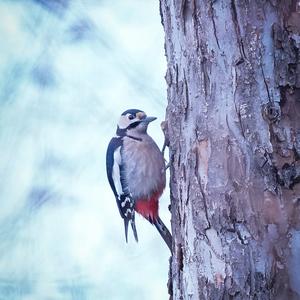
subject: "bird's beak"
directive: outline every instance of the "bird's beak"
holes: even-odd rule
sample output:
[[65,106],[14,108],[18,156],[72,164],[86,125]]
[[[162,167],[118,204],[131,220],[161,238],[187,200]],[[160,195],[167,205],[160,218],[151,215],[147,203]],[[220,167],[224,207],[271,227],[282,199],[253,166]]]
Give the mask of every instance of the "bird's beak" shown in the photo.
[[149,123],[157,119],[156,117],[146,117],[146,118],[142,120],[142,122]]

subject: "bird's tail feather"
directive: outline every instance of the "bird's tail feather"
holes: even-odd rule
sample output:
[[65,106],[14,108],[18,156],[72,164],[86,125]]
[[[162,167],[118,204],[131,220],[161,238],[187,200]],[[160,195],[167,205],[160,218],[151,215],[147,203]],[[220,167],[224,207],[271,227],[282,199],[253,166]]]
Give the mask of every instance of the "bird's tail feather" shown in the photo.
[[136,241],[137,243],[138,241],[138,237],[136,228],[135,223],[134,217],[132,220],[131,218],[131,225],[134,237]]
[[129,219],[125,218],[124,219],[124,225],[125,233],[126,243],[128,243],[128,227]]
[[172,236],[170,232],[161,219],[158,217],[153,223],[157,229],[159,233],[172,253]]
[[138,237],[136,228],[135,224],[135,220],[134,217],[130,219],[126,218],[124,218],[124,222],[125,236],[127,244],[128,242],[128,225],[130,221],[131,225],[134,237],[137,243],[138,241]]

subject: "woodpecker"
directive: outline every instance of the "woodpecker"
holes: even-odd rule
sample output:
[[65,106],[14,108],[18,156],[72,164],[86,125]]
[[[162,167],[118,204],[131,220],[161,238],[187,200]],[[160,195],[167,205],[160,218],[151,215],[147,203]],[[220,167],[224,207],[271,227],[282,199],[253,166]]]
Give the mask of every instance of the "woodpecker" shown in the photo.
[[149,123],[157,119],[156,117],[148,117],[145,112],[137,109],[129,109],[122,113],[117,126],[116,137],[112,138],[108,146],[106,156],[106,167],[108,180],[115,197],[120,214],[124,221],[126,243],[128,240],[128,224],[130,223],[135,240],[138,241],[138,237],[135,222],[135,211],[155,226],[172,253],[172,237],[169,231],[160,218],[158,213],[159,205],[159,199],[162,194],[165,187],[166,181],[165,163],[163,155],[154,140],[147,134],[147,130]]

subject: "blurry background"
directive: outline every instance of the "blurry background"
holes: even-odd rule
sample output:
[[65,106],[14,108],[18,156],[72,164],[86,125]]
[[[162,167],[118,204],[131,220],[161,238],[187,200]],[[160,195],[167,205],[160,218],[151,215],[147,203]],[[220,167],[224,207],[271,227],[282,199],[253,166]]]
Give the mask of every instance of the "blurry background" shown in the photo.
[[[160,22],[158,1],[152,0],[22,0],[1,0],[0,5],[0,245],[0,300],[21,299],[31,300],[58,299],[167,299],[168,260],[169,251],[154,228],[137,215],[137,226],[140,242],[136,244],[130,231],[128,244],[125,243],[124,228],[112,193],[106,179],[105,162],[105,150],[110,139],[114,134],[120,113],[129,108],[139,108],[151,115],[158,116],[158,120],[150,125],[150,133],[161,146],[164,140],[159,125],[164,118],[166,102],[164,74],[166,69],[163,45],[163,29]],[[169,226],[170,216],[168,210],[169,198],[165,191],[159,213]]]

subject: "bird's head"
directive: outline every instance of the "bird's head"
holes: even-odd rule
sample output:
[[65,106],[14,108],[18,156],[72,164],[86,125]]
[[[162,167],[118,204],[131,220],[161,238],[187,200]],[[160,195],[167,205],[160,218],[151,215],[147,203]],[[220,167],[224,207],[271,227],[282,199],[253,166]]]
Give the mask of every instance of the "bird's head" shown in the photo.
[[142,111],[137,109],[131,109],[127,110],[122,113],[118,123],[117,131],[117,135],[122,136],[129,134],[131,135],[140,134],[146,133],[149,123],[157,119],[156,117],[148,117],[145,112]]

